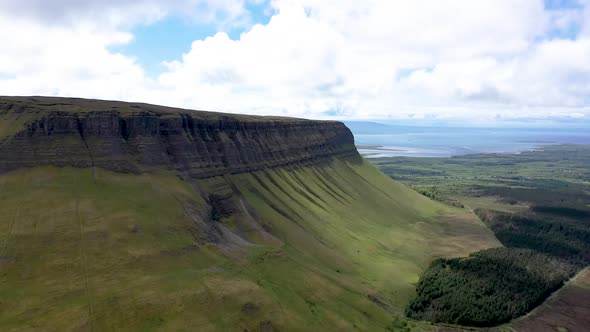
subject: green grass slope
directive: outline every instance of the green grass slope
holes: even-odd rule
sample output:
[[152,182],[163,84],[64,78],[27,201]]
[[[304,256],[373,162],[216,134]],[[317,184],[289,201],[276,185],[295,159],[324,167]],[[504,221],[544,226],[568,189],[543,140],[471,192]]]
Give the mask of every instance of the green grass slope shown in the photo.
[[[414,295],[415,284],[423,270],[437,257],[465,256],[470,252],[499,245],[492,234],[469,213],[434,202],[391,180],[367,163],[355,164],[335,160],[329,164],[288,169],[275,169],[188,182],[171,173],[154,173],[139,175],[113,173],[99,169],[43,168],[25,169],[0,175],[0,331],[170,331],[293,331],[316,330],[326,331],[385,330]],[[205,208],[207,192],[231,189],[237,212],[210,220],[235,239],[229,243],[206,242],[201,239],[195,212]]]

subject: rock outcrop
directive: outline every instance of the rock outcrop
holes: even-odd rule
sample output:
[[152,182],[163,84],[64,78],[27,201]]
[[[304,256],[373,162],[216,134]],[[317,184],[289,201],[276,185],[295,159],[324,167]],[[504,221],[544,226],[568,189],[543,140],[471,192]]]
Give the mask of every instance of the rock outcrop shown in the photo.
[[157,168],[163,168],[175,170],[194,178],[201,178],[259,170],[263,168],[323,162],[335,158],[344,158],[351,161],[359,161],[360,157],[355,148],[352,133],[340,122],[271,117],[246,116],[176,109],[144,104],[47,97],[0,97],[0,173],[23,167],[47,166],[99,167],[115,171],[137,173]]

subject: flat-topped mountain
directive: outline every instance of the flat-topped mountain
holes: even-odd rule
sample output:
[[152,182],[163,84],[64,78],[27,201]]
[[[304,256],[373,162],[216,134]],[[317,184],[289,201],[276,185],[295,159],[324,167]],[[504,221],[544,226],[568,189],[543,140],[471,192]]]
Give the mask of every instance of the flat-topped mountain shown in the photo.
[[0,97],[0,115],[2,122],[0,129],[0,171],[14,170],[20,167],[47,166],[99,167],[116,171],[139,173],[143,170],[153,168],[174,169],[198,178],[252,171],[268,167],[313,163],[326,158],[338,157],[361,160],[355,148],[352,134],[342,123],[329,121],[313,121],[301,119],[236,115],[208,112],[200,112],[145,104],[77,99],[42,97]]
[[397,328],[404,308],[413,296],[420,273],[436,258],[462,256],[477,250],[499,245],[493,234],[466,211],[436,203],[387,177],[358,156],[351,132],[339,122],[224,114],[176,109],[142,104],[63,98],[31,97],[0,97],[0,331],[374,331]]

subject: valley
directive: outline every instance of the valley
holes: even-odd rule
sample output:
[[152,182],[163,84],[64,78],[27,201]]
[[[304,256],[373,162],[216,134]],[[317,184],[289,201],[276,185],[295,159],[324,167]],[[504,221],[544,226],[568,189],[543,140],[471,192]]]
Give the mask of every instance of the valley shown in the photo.
[[[421,194],[451,206],[458,206],[474,212],[494,233],[506,248],[499,249],[490,257],[491,250],[476,253],[465,259],[438,260],[424,274],[418,287],[418,295],[407,310],[408,315],[437,322],[476,326],[492,326],[509,322],[532,310],[570,278],[589,264],[590,242],[588,230],[589,202],[589,175],[587,166],[590,160],[590,148],[586,145],[545,146],[542,150],[513,154],[486,154],[441,158],[381,158],[370,160],[391,177],[412,187]],[[573,301],[571,286],[567,286],[548,302],[570,303],[575,310],[566,320],[556,318],[554,327],[582,332],[588,312],[584,307],[588,294],[580,291]],[[534,325],[541,330],[549,330],[543,315],[560,317],[566,309],[545,305],[534,317],[515,322],[512,326],[518,330],[529,331]],[[518,292],[542,291],[526,300],[527,296]],[[510,286],[516,289],[503,294]]]

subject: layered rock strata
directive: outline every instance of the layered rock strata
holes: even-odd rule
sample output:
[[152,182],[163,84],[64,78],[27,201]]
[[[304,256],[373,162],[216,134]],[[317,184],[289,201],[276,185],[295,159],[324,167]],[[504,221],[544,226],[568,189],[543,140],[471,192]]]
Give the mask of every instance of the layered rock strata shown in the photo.
[[155,168],[176,170],[195,178],[203,178],[259,170],[263,168],[324,162],[332,158],[344,158],[351,161],[361,161],[350,130],[340,122],[271,117],[244,116],[167,108],[153,105],[60,98],[36,97],[0,97],[0,173],[24,167],[47,166],[99,167],[114,171],[137,173]]

